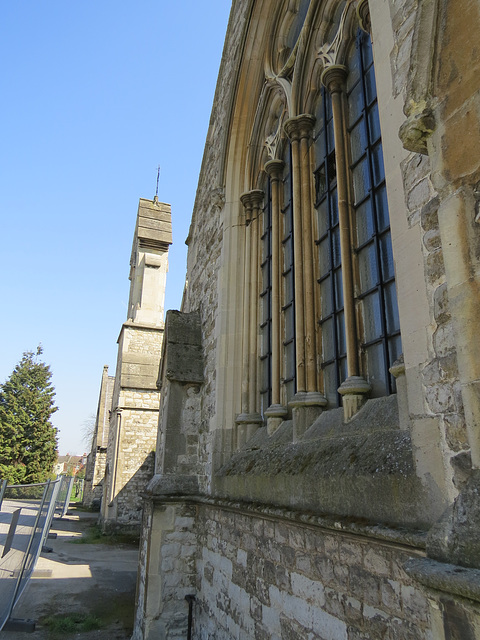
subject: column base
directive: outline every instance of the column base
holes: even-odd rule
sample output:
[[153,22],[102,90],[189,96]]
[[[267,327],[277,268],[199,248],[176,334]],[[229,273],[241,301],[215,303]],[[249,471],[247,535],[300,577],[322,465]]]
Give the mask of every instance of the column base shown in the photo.
[[309,428],[322,412],[327,403],[325,396],[318,392],[297,392],[288,405],[292,408],[293,424],[293,441],[298,440],[308,428]]
[[263,423],[263,419],[261,415],[257,413],[240,413],[236,419],[236,443],[237,449],[240,449],[254,434]]
[[370,384],[360,376],[350,376],[342,383],[337,392],[342,396],[344,415],[344,422],[349,422],[360,409],[366,401],[367,397],[371,390]]
[[287,408],[279,404],[273,404],[265,411],[265,415],[267,419],[267,432],[269,436],[273,434],[284,420],[288,413]]
[[388,371],[396,378],[397,395],[397,399],[399,414],[399,425],[401,430],[410,430],[410,423],[407,392],[407,384],[406,380],[404,358],[402,353],[398,360],[394,362]]

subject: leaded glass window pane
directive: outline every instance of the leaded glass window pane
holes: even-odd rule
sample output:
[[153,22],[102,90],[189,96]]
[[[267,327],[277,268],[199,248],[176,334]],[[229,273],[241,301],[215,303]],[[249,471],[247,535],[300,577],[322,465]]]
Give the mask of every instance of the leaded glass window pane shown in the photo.
[[380,297],[378,291],[375,290],[363,299],[364,338],[364,342],[368,343],[379,338],[382,333],[382,314]]
[[333,305],[331,277],[330,275],[321,281],[320,293],[321,299],[321,310],[322,318],[329,316],[333,311],[334,305]]
[[358,266],[360,291],[363,293],[368,291],[373,287],[377,286],[379,278],[378,269],[378,258],[375,243],[371,243],[364,247],[358,254]]
[[261,222],[261,254],[262,258],[261,269],[260,314],[261,321],[260,330],[260,362],[261,376],[260,385],[261,407],[262,413],[269,406],[271,398],[271,372],[272,350],[271,344],[272,316],[271,294],[272,290],[272,235],[271,222],[272,218],[270,181],[267,179],[265,190],[265,202]]
[[359,246],[363,245],[371,239],[375,232],[374,219],[373,220],[372,204],[370,199],[369,199],[357,207],[356,212],[356,221],[357,241]]
[[318,246],[319,266],[319,272],[321,276],[329,272],[331,263],[331,258],[330,243],[328,237],[326,237],[321,241],[320,241]]
[[284,316],[285,318],[285,341],[293,340],[295,335],[295,329],[294,308],[292,303],[285,308]]
[[382,276],[384,281],[394,278],[394,263],[392,246],[390,233],[385,233],[380,239],[380,256],[382,268]]
[[373,144],[379,139],[381,134],[377,103],[374,103],[371,108],[368,112],[368,122],[370,143]]
[[384,349],[382,343],[377,343],[366,348],[366,362],[368,374],[368,380],[372,387],[371,396],[376,397],[387,395],[387,389],[385,373],[386,366]]
[[327,362],[335,359],[335,326],[334,319],[335,318],[331,317],[322,323],[322,356],[324,361]]
[[352,173],[354,193],[354,203],[356,205],[362,201],[368,196],[370,187],[369,174],[369,169],[366,160],[363,160],[353,168]]
[[400,330],[399,321],[397,299],[395,284],[395,282],[392,282],[385,286],[384,294],[385,300],[385,308],[387,331],[388,335],[396,334]]
[[286,367],[285,372],[285,379],[295,379],[295,345],[293,341],[291,341],[285,344],[285,363]]
[[337,391],[341,381],[340,374],[340,357],[344,354],[345,334],[343,312],[343,294],[341,278],[341,266],[342,262],[338,214],[336,165],[331,98],[326,92],[322,92],[322,99],[317,110],[317,127],[314,134],[316,191],[317,229],[316,243],[318,248],[318,278],[321,316],[319,320],[321,335],[321,365],[323,372],[324,392],[330,406],[339,406],[339,397]]
[[363,121],[360,121],[357,125],[353,127],[350,136],[350,141],[351,155],[352,163],[356,163],[364,154],[366,149],[367,140],[365,126]]
[[[347,83],[351,173],[354,196],[354,229],[359,300],[361,304],[363,333],[360,338],[364,354],[365,374],[373,388],[372,396],[383,395],[394,391],[394,382],[388,370],[401,351],[396,293],[394,279],[394,263],[391,243],[380,128],[371,42],[365,32],[360,32],[349,60],[350,76]],[[360,137],[365,132],[365,141]]]
[[324,394],[327,400],[329,406],[338,406],[338,376],[337,365],[334,363],[327,365],[323,368],[324,390]]
[[335,306],[337,311],[343,310],[343,290],[342,277],[342,273],[341,269],[337,269],[334,274],[335,288]]
[[328,203],[326,198],[321,202],[320,202],[316,209],[317,213],[317,231],[318,237],[323,236],[327,231],[329,226]]
[[389,221],[387,197],[385,184],[383,182],[375,192],[374,197],[374,201],[376,216],[377,227],[379,232],[384,230],[389,227],[390,221]]
[[294,291],[293,270],[289,269],[284,275],[283,281],[284,285],[284,292],[283,299],[292,300],[294,295]]
[[283,179],[283,203],[282,216],[283,220],[282,249],[283,254],[282,259],[283,270],[282,275],[283,284],[282,288],[283,296],[282,300],[284,336],[284,369],[283,374],[287,403],[294,396],[296,389],[295,332],[294,276],[294,254],[293,231],[292,187],[290,170],[291,164],[291,153],[290,146],[287,146],[283,160],[285,164]]

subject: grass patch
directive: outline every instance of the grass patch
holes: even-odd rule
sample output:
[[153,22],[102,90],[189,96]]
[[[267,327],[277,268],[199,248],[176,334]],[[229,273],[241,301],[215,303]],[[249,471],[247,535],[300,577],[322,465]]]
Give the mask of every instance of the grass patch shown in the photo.
[[100,509],[97,507],[91,507],[84,505],[82,501],[78,502],[74,502],[76,503],[70,507],[72,511],[75,511],[91,513],[99,513]]
[[57,615],[53,615],[49,616],[43,620],[43,624],[48,628],[52,637],[56,637],[62,634],[69,633],[73,633],[86,632],[102,628],[102,624],[99,618],[90,614],[78,613],[69,613],[71,614]]
[[81,537],[71,540],[70,543],[75,544],[98,544],[115,545],[124,544],[134,546],[138,546],[139,542],[139,537],[137,534],[125,533],[104,533],[99,525],[93,524],[84,532],[83,532]]

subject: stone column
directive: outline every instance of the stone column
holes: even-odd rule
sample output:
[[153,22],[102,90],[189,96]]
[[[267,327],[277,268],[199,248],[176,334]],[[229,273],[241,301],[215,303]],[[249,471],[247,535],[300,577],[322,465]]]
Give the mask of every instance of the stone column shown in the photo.
[[261,416],[258,412],[257,366],[258,356],[258,273],[259,269],[258,254],[258,219],[264,195],[262,190],[254,190],[241,195],[241,201],[246,211],[246,241],[245,264],[243,326],[243,346],[242,350],[243,360],[242,389],[242,413],[236,418],[237,430],[237,447],[240,448],[251,436],[263,421]]
[[295,318],[297,371],[297,393],[290,403],[293,409],[294,429],[294,437],[300,436],[319,414],[327,399],[317,390],[315,323],[313,246],[311,219],[313,214],[312,191],[313,174],[311,170],[310,149],[315,118],[307,113],[288,120],[285,124],[285,129],[292,143],[292,160],[294,228]]
[[281,208],[279,188],[279,184],[284,164],[282,160],[275,159],[266,163],[264,168],[271,180],[272,218],[272,306],[271,310],[272,324],[272,367],[271,378],[272,382],[271,399],[271,404],[265,413],[267,420],[267,430],[270,435],[277,429],[287,414],[287,409],[280,402],[281,355],[282,351],[282,345],[280,328],[281,306],[281,275],[280,244],[280,230]]
[[249,192],[241,196],[241,201],[244,208],[245,216],[245,242],[244,265],[243,300],[243,320],[242,343],[242,376],[241,399],[241,412],[236,419],[236,447],[239,448],[243,445],[246,439],[245,432],[245,421],[248,416],[248,403],[249,399],[248,388],[248,366],[249,344],[249,315],[251,290],[250,283],[250,270],[251,266],[250,251],[251,238],[250,227],[252,216],[252,206]]
[[296,379],[297,393],[306,393],[305,361],[305,340],[304,317],[304,293],[303,270],[303,260],[298,258],[303,255],[302,215],[301,206],[301,183],[300,160],[300,129],[296,117],[286,121],[285,130],[291,141],[292,149],[293,216],[294,254],[295,258],[294,273],[295,299],[295,337],[296,359]]
[[347,362],[347,379],[343,382],[338,390],[343,397],[344,417],[347,421],[359,410],[370,390],[370,386],[359,374],[359,366],[353,278],[350,225],[350,209],[348,179],[348,158],[345,131],[346,124],[344,88],[348,70],[342,65],[332,65],[324,69],[322,76],[322,82],[331,95],[334,129],[338,203],[340,242],[342,261],[342,281],[344,304]]

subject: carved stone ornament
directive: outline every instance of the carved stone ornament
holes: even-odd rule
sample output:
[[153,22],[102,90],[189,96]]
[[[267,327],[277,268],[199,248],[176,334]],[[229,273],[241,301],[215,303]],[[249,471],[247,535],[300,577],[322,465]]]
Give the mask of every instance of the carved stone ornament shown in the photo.
[[282,125],[284,117],[284,113],[278,118],[277,127],[275,131],[270,134],[266,139],[265,144],[269,158],[272,160],[277,158],[277,153],[279,144],[281,137]]
[[225,204],[225,196],[223,188],[215,188],[210,193],[210,202],[213,213],[217,213],[222,210]]
[[338,29],[332,43],[325,43],[318,52],[317,58],[321,60],[324,67],[336,64],[341,42],[343,41],[345,28],[346,19],[352,2],[353,1],[349,0],[346,4],[340,19]]
[[399,132],[399,136],[405,149],[426,155],[428,153],[427,146],[427,140],[434,130],[435,126],[435,122],[433,114],[430,109],[426,108],[419,112],[413,112],[401,126]]
[[475,223],[480,224],[480,182],[478,182],[475,186],[473,190],[473,194],[475,201]]

